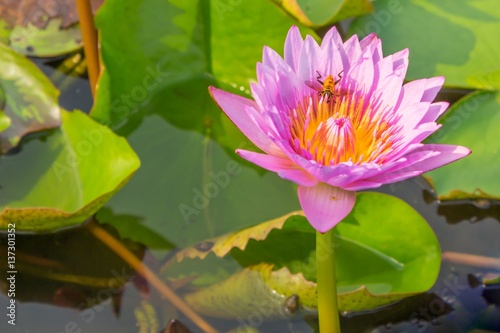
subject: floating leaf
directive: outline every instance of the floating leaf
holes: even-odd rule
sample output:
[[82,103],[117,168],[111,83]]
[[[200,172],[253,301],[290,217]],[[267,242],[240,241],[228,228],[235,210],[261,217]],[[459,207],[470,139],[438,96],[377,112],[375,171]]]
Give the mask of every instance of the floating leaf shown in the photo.
[[3,111],[5,115],[11,120],[11,125],[0,134],[0,151],[5,152],[18,144],[22,136],[28,133],[55,127],[60,124],[60,109],[58,105],[58,98],[59,92],[38,68],[30,61],[8,47],[0,43],[0,82],[1,94],[4,100]]
[[444,1],[422,0],[396,1],[390,0],[380,0],[372,2],[376,11],[355,20],[350,28],[350,33],[363,36],[375,31],[384,42],[384,54],[390,54],[408,47],[410,51],[411,58],[407,75],[407,80],[441,75],[446,77],[446,85],[454,87],[489,89],[500,89],[500,63],[498,59],[500,52],[500,44],[498,38],[494,32],[500,30],[500,13],[497,0],[470,1],[466,0]]
[[500,198],[500,179],[494,166],[498,164],[500,157],[500,142],[497,129],[500,125],[500,92],[478,92],[469,95],[455,103],[440,121],[442,128],[429,138],[428,142],[457,144],[465,146],[471,149],[471,155],[459,161],[427,173],[441,199],[488,198]]
[[[171,280],[175,275],[186,277],[191,276],[199,290],[186,295],[187,302],[199,312],[218,317],[231,317],[244,315],[239,311],[250,311],[267,300],[274,313],[278,314],[286,298],[297,293],[300,304],[308,308],[317,307],[315,276],[316,265],[315,248],[315,231],[298,211],[241,231],[205,241],[178,253],[175,258],[181,263],[167,263],[162,273]],[[429,225],[415,210],[399,199],[385,194],[367,192],[358,194],[354,210],[336,227],[337,235],[336,264],[340,309],[347,311],[368,310],[428,290],[434,284],[440,269],[440,251],[437,239]],[[203,281],[197,279],[195,268],[205,266],[203,260],[210,260],[209,267],[214,270],[216,256],[227,258],[228,254],[246,269],[235,273],[228,271],[231,276],[203,289]],[[244,285],[259,288],[254,294],[241,292]],[[196,264],[189,264],[193,259]],[[210,300],[215,303],[211,307]],[[205,276],[204,281],[210,281]]]
[[25,27],[20,25],[13,28],[9,36],[10,46],[15,50],[24,55],[42,57],[52,57],[76,51],[82,47],[82,39],[79,25],[74,25],[65,29],[60,29],[61,19],[54,19],[49,21],[46,27],[40,28],[30,23]]
[[[242,93],[249,92],[250,82],[255,81],[255,64],[262,59],[262,48],[264,44],[276,50],[282,50],[287,31],[296,22],[269,1],[249,2],[226,1],[176,0],[167,2],[159,0],[108,0],[96,16],[96,23],[101,32],[102,55],[106,70],[101,79],[109,89],[99,89],[97,103],[91,113],[94,118],[115,128],[139,110],[154,110],[181,127],[204,131],[208,124],[214,127],[220,123],[221,113],[208,94],[207,85],[224,85]],[[317,36],[312,30],[302,29],[303,33]],[[216,135],[222,135],[220,128],[215,128]],[[143,53],[143,47],[149,51]]]
[[[208,237],[218,235],[284,214],[299,207],[295,185],[254,166],[249,166],[233,152],[236,147],[254,149],[252,145],[220,110],[208,94],[208,85],[223,85],[244,95],[255,75],[255,64],[262,59],[262,48],[265,44],[281,50],[289,27],[297,22],[269,1],[250,2],[218,1],[108,0],[95,18],[102,37],[102,56],[106,71],[101,77],[95,105],[91,113],[93,118],[112,127],[127,138],[140,157],[143,166],[128,185],[106,205],[117,215],[135,216],[142,221],[143,225],[178,246],[187,246]],[[97,218],[106,221],[99,212]],[[310,29],[302,30],[315,35]],[[141,239],[147,245],[148,239]]]
[[[44,57],[51,57],[69,53],[75,51],[83,46],[76,8],[76,2],[71,0],[58,0],[56,4],[52,2],[46,2],[34,0],[25,0],[23,1],[0,1],[0,39],[3,43],[10,44],[11,47],[22,54],[31,56]],[[90,0],[94,13],[103,2],[103,0]]]
[[330,23],[334,23],[347,18],[369,13],[373,10],[373,6],[370,0],[357,0],[353,1],[343,0],[322,0],[318,1],[304,0],[273,0],[278,4],[295,17],[296,17],[299,22],[310,27],[317,27],[324,26]]
[[[298,215],[299,216],[303,216],[302,211],[296,211],[270,221],[259,224],[258,227],[252,227],[213,239],[209,240],[179,252],[176,255],[177,260],[181,261],[186,258],[192,259],[197,258],[204,259],[209,253],[213,252],[219,257],[223,257],[229,253],[233,248],[237,248],[243,251],[246,247],[251,238],[258,241],[266,239],[270,232],[275,229],[281,229],[289,217]],[[207,243],[213,244],[209,250],[205,251],[198,249]]]
[[[188,131],[176,128],[157,115],[134,118],[134,123],[140,121],[140,127],[128,135],[128,141],[141,159],[141,168],[124,188],[111,199],[105,209],[112,209],[114,215],[133,216],[142,222],[140,228],[147,228],[180,248],[204,239],[209,235],[218,235],[282,214],[299,207],[295,186],[270,173],[262,174],[254,169],[232,159],[235,154],[225,152],[220,145],[195,131]],[[149,237],[136,238],[144,233],[135,232],[133,239],[156,248],[158,244],[150,244],[153,240]],[[104,210],[97,213],[97,219],[101,222],[113,221]],[[121,223],[112,223],[118,230],[122,228]],[[261,193],[268,195],[274,199],[270,200]],[[259,207],[258,211],[252,207]]]
[[69,226],[82,222],[91,215],[111,197],[131,176],[138,168],[140,163],[137,157],[124,138],[119,137],[106,127],[98,124],[80,111],[68,112],[63,110],[61,128],[49,133],[41,140],[33,140],[25,144],[21,152],[14,155],[1,157],[0,172],[3,176],[0,181],[2,192],[0,199],[0,228],[5,229],[9,223],[16,223],[16,231],[46,231]]

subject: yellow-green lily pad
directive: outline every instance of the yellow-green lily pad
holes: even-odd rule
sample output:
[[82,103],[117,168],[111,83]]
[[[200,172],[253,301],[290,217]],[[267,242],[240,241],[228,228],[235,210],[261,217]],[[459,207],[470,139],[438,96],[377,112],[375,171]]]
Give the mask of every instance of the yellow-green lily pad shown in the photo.
[[5,152],[16,146],[25,134],[59,126],[60,122],[60,109],[58,105],[58,101],[59,91],[55,88],[47,77],[29,60],[5,45],[0,43],[0,96],[3,101],[2,109],[5,116],[10,117],[10,126],[0,133],[0,153]]
[[65,29],[61,29],[61,19],[51,19],[45,28],[40,28],[29,22],[27,26],[18,25],[14,27],[10,33],[9,37],[10,45],[13,49],[24,55],[42,57],[51,57],[69,53],[78,50],[83,46],[80,28],[78,24],[69,27]]
[[[283,315],[285,300],[297,294],[301,307],[310,310],[317,307],[316,281],[315,231],[309,224],[301,212],[295,212],[273,220],[223,236],[207,240],[177,253],[175,261],[168,263],[163,269],[163,276],[172,282],[177,277],[191,280],[191,288],[197,288],[186,295],[186,301],[198,312],[215,317],[232,318],[250,313],[263,302],[269,305],[270,318]],[[344,311],[359,311],[373,309],[430,289],[437,278],[440,266],[440,249],[437,239],[429,225],[413,208],[398,198],[378,193],[367,192],[357,194],[357,202],[352,212],[337,226],[336,257],[339,308]],[[196,272],[197,267],[204,267],[205,263],[218,278],[208,279],[206,267],[203,275]],[[233,257],[244,270],[233,270],[227,259]],[[226,274],[219,272],[224,269]]]
[[100,208],[109,198],[123,186],[140,165],[139,159],[125,139],[116,135],[108,128],[99,124],[80,111],[69,112],[63,110],[61,127],[39,139],[24,143],[22,151],[16,154],[0,157],[0,174],[4,175],[0,180],[2,195],[0,199],[0,229],[6,229],[11,224],[15,224],[16,231],[49,231],[81,223]]

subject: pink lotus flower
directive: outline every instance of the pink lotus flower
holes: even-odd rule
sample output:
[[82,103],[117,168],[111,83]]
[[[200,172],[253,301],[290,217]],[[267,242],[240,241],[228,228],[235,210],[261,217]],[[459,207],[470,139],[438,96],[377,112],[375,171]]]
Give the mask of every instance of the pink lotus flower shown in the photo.
[[448,104],[444,102],[431,103],[445,81],[443,77],[417,80],[403,85],[408,63],[408,49],[383,58],[381,41],[374,33],[359,41],[356,35],[343,43],[335,27],[328,31],[320,46],[310,35],[303,40],[297,27],[291,27],[285,42],[284,59],[270,48],[264,47],[262,63],[257,64],[258,83],[251,86],[255,101],[214,88],[209,88],[212,96],[221,108],[244,134],[266,154],[243,150],[236,150],[241,157],[298,184],[299,200],[306,216],[314,228],[323,233],[331,229],[351,211],[355,202],[355,191],[379,187],[384,184],[405,180],[464,157],[470,153],[469,149],[459,146],[420,143],[440,127],[435,121],[446,109]]

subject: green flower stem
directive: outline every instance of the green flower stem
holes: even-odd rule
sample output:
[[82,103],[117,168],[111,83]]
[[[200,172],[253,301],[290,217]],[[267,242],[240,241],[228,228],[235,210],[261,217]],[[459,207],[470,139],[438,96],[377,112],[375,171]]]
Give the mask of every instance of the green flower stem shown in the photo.
[[335,269],[335,244],[334,227],[332,229],[323,234],[318,231],[316,235],[316,248],[317,270],[317,283],[318,305],[319,325],[321,333],[340,333],[340,327],[339,314],[337,300],[336,278]]

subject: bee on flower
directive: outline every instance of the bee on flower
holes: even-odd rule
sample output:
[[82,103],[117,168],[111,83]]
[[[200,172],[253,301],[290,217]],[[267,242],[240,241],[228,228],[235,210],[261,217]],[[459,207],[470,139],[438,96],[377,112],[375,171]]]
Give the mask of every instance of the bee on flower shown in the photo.
[[321,81],[322,75],[317,71],[318,76],[317,77],[317,82],[322,85],[321,90],[318,91],[318,96],[322,97],[324,102],[328,103],[331,101],[332,97],[340,96],[345,94],[347,93],[341,92],[343,93],[337,92],[335,90],[335,85],[337,85],[340,81],[342,77],[342,70],[338,75],[339,78],[336,81],[332,75],[328,75],[323,82],[322,79]]
[[456,145],[425,144],[421,142],[439,128],[436,119],[447,109],[448,103],[433,101],[444,82],[443,76],[403,83],[408,66],[408,49],[383,57],[381,41],[374,33],[360,40],[355,35],[344,43],[335,28],[328,30],[320,46],[310,35],[303,39],[297,27],[291,27],[285,42],[283,58],[270,48],[264,48],[262,62],[257,64],[257,83],[251,86],[254,101],[210,86],[210,93],[220,107],[236,125],[263,153],[241,150],[236,150],[240,156],[297,184],[299,201],[308,220],[315,229],[322,233],[331,229],[351,211],[355,202],[355,191],[374,188],[413,177],[461,158],[469,154],[469,149]]

